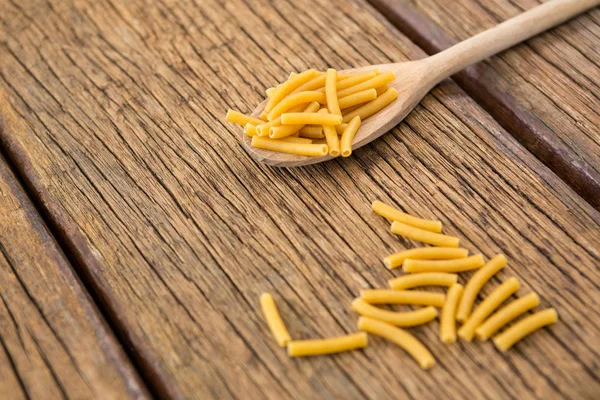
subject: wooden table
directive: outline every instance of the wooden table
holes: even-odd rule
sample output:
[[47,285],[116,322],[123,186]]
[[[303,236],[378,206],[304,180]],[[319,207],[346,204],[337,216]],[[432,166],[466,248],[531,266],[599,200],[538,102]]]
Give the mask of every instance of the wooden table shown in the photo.
[[[465,0],[449,12],[442,1],[391,2],[371,0],[383,15],[363,0],[202,1],[8,0],[0,4],[0,146],[4,158],[0,160],[0,391],[12,398],[377,398],[597,398],[600,391],[600,228],[598,189],[599,14],[598,9],[467,72],[441,84],[396,129],[348,158],[299,169],[275,169],[255,163],[240,146],[240,130],[223,121],[228,107],[247,112],[264,97],[263,91],[294,71],[331,66],[339,68],[425,57],[425,53],[394,27],[393,22],[430,53],[536,4]],[[401,273],[384,269],[381,257],[417,244],[391,235],[388,224],[369,210],[372,199],[381,199],[418,216],[442,219],[446,233],[459,236],[464,246],[489,258],[501,251],[510,259],[507,268],[484,288],[485,295],[510,275],[522,281],[520,293],[539,292],[543,305],[557,308],[561,321],[502,354],[489,343],[442,345],[438,338],[438,322],[410,330],[434,351],[438,365],[424,372],[399,347],[374,337],[366,350],[325,357],[291,359],[273,341],[257,305],[260,292],[273,292],[292,335],[297,338],[332,336],[356,331],[356,316],[348,306],[362,288],[384,287],[388,279]]]

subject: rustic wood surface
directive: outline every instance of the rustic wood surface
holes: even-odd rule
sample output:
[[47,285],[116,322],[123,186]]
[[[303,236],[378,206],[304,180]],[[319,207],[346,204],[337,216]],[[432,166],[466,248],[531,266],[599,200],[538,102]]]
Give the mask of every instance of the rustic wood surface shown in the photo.
[[[68,262],[6,164],[4,159],[0,157],[0,395],[4,399],[75,398],[79,399],[96,398],[116,399],[131,398],[147,398],[146,390],[132,366],[77,278]],[[0,115],[0,130],[4,131],[7,121]]]
[[[600,101],[600,9],[594,9],[584,15],[489,60],[466,69],[455,76],[457,82],[524,145],[596,208],[600,209]],[[368,0],[397,27],[431,55],[539,4],[537,0],[462,0],[449,2],[442,0]]]
[[[240,146],[240,128],[223,122],[228,107],[248,112],[263,99],[263,90],[286,77],[290,71],[331,66],[339,68],[419,58],[424,54],[361,1],[334,1],[325,9],[316,1],[127,1],[10,1],[0,3],[0,85],[28,126],[28,131],[1,131],[0,143],[23,174],[32,194],[75,259],[81,261],[81,271],[149,387],[158,395],[186,398],[551,398],[593,398],[600,389],[598,365],[600,343],[599,306],[600,215],[505,131],[450,80],[432,92],[398,128],[348,158],[310,167],[285,170],[258,165]],[[355,331],[356,316],[348,307],[361,288],[383,286],[394,273],[385,270],[380,258],[414,244],[391,235],[388,224],[370,211],[370,201],[377,198],[419,215],[443,220],[446,233],[460,236],[466,247],[490,257],[502,250],[511,261],[500,277],[519,276],[525,293],[532,289],[559,312],[561,321],[501,355],[490,343],[443,345],[438,339],[438,322],[411,330],[436,354],[438,366],[424,372],[398,347],[373,337],[367,350],[316,358],[290,359],[271,337],[259,311],[258,298],[263,291],[273,292],[293,338],[332,336]],[[500,281],[496,279],[483,290],[488,293]]]

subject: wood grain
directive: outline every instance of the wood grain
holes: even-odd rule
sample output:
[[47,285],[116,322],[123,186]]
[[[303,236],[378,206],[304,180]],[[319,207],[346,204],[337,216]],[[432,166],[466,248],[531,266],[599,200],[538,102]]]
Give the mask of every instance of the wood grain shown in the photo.
[[[148,398],[146,391],[137,374],[75,275],[70,265],[7,166],[4,159],[0,157],[0,392],[3,399],[75,398],[80,399],[103,398],[107,399]],[[4,131],[7,121],[0,116],[0,130]]]
[[[598,131],[600,117],[596,110],[600,108],[600,64],[596,49],[600,39],[600,11],[596,9],[578,18],[487,61],[470,67],[455,75],[454,79],[528,149],[563,179],[596,208],[600,210],[600,143]],[[433,0],[368,0],[397,27],[430,54],[436,53],[539,4],[533,0],[512,1],[464,0],[453,2]]]
[[[422,58],[424,54],[361,1],[335,1],[325,8],[315,1],[148,1],[3,1],[0,16],[6,34],[0,44],[0,85],[30,128],[25,132],[2,132],[1,144],[23,171],[32,193],[45,208],[62,240],[82,263],[82,270],[135,360],[148,384],[159,395],[181,398],[532,398],[593,398],[600,388],[597,369],[600,329],[598,325],[600,238],[600,215],[513,139],[455,85],[448,81],[432,92],[400,126],[347,159],[291,170],[266,167],[255,162],[241,149],[239,128],[223,122],[228,107],[250,112],[262,99],[264,89],[285,78],[292,69],[347,67]],[[265,291],[273,292],[293,338],[312,338],[356,331],[356,316],[348,307],[361,288],[384,286],[393,273],[383,268],[382,257],[413,244],[392,236],[387,223],[370,212],[370,200],[377,198],[390,202],[413,214],[443,219],[446,233],[460,236],[467,248],[491,256],[503,250],[511,261],[501,278],[514,275],[560,312],[561,323],[535,335],[504,356],[487,344],[444,346],[438,341],[438,322],[413,330],[436,354],[439,365],[425,373],[400,349],[374,337],[366,350],[326,357],[291,359],[274,343],[259,311],[258,296]]]

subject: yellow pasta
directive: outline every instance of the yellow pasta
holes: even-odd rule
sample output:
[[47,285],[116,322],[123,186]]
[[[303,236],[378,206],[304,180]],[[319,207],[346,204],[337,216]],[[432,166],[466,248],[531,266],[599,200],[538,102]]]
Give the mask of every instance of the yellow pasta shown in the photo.
[[484,265],[485,262],[482,254],[471,256],[466,258],[449,260],[420,260],[406,259],[403,264],[403,271],[411,273],[430,272],[448,272],[452,273],[468,271],[479,268]]
[[358,329],[386,339],[398,345],[411,355],[418,363],[422,369],[428,369],[435,365],[435,359],[427,348],[416,338],[406,331],[390,324],[374,319],[366,317],[360,317],[358,321]]
[[[339,80],[337,86],[337,90],[340,91],[366,81],[378,75],[376,71],[366,71],[364,72],[360,72],[353,75],[345,79]],[[340,76],[340,74],[337,75]],[[339,98],[339,92],[338,95]]]
[[392,233],[411,239],[436,246],[445,247],[451,247],[455,248],[459,246],[459,239],[455,237],[444,235],[421,229],[396,221],[394,221],[391,226]]
[[554,323],[558,321],[558,315],[555,309],[551,308],[540,311],[521,320],[493,339],[494,343],[499,350],[506,351],[512,347],[516,343],[528,335],[546,326]]
[[407,290],[401,291],[397,290],[377,289],[366,289],[361,291],[361,298],[366,302],[370,304],[400,304],[423,305],[438,307],[443,307],[445,300],[445,295],[441,293],[413,290]]
[[367,346],[368,340],[366,333],[362,332],[353,334],[331,338],[321,339],[290,341],[287,347],[289,357],[312,356],[337,353],[347,351],[363,348]]
[[298,137],[292,136],[288,136],[290,137],[285,137],[281,139],[271,139],[274,140],[281,140],[286,142],[295,143],[311,144],[313,142],[311,139]]
[[386,84],[381,86],[377,88],[376,87],[376,92],[377,96],[381,96],[383,94],[387,91],[389,87],[388,84]]
[[267,119],[271,121],[278,117],[285,112],[296,106],[303,105],[303,107],[313,102],[317,102],[321,104],[325,104],[326,102],[325,94],[314,91],[306,91],[293,94],[286,97],[273,108],[267,115]]
[[[297,125],[289,125],[285,126],[279,125],[270,127],[268,133],[270,138],[275,139],[286,137],[294,134],[304,127],[304,124]],[[304,113],[312,113],[318,111],[321,105],[317,102],[313,102],[304,108],[304,106],[298,106],[303,107],[302,109]],[[278,119],[281,121],[281,117],[278,117],[275,121]]]
[[265,90],[265,94],[268,96],[266,97],[271,97],[274,92],[277,89],[274,87],[270,87],[272,88],[268,88]]
[[491,314],[506,300],[519,289],[519,283],[517,279],[513,277],[506,281],[497,288],[487,297],[479,305],[458,331],[458,336],[465,341],[471,341],[475,333],[475,329],[481,325],[487,317]]
[[338,94],[339,97],[344,97],[367,89],[376,88],[389,83],[395,79],[395,74],[391,71],[387,71],[370,79],[360,83],[339,91]]
[[292,143],[281,140],[277,140],[259,137],[259,136],[252,137],[251,145],[254,147],[273,151],[306,156],[323,156],[327,155],[328,151],[327,145],[315,144]]
[[260,297],[261,308],[268,326],[277,343],[282,347],[286,346],[291,341],[291,337],[280,316],[272,295],[268,293],[263,293]]
[[459,259],[468,257],[468,250],[461,248],[431,247],[423,247],[406,250],[396,253],[384,258],[383,261],[388,268],[393,269],[401,266],[406,259],[442,260]]
[[[324,133],[326,141],[329,151],[329,155],[335,157],[339,156],[340,152],[340,146],[339,139],[334,127],[330,125],[322,125],[322,129]],[[321,113],[327,113],[327,110],[323,109],[318,112]]]
[[391,288],[395,290],[401,290],[410,289],[415,287],[432,286],[445,286],[450,287],[457,283],[458,275],[450,273],[415,273],[417,274],[406,275],[389,280],[388,283]]
[[347,127],[348,125],[347,123],[343,123],[339,125],[334,126],[339,137],[340,136],[341,136]]
[[476,337],[480,340],[486,340],[511,321],[540,304],[540,299],[536,293],[531,293],[523,297],[513,301],[493,314],[482,324],[475,330]]
[[340,144],[341,153],[342,157],[349,157],[352,152],[352,143],[357,132],[361,124],[361,120],[358,116],[350,120],[347,127],[341,135]]
[[455,316],[459,302],[463,293],[463,286],[457,283],[450,287],[446,296],[446,301],[442,309],[440,319],[440,338],[443,343],[454,343],[456,340],[456,320]]
[[268,113],[283,99],[292,92],[296,88],[312,79],[317,75],[317,71],[313,69],[308,70],[303,72],[292,77],[292,76],[285,82],[278,86],[276,88],[271,97],[270,96],[265,107],[265,112]]
[[338,106],[339,104],[340,109],[347,109],[354,106],[373,100],[377,97],[377,93],[375,89],[369,89],[364,91],[358,92],[348,96],[339,99]]
[[337,71],[331,68],[327,70],[326,77],[325,95],[326,95],[327,108],[330,114],[342,116],[341,112],[340,107],[338,103],[337,88],[336,89],[337,81]]
[[396,209],[380,201],[376,200],[372,202],[372,210],[379,215],[391,221],[396,221],[421,229],[437,233],[442,232],[442,225],[441,221],[435,220],[428,220],[416,217],[413,216]]
[[464,322],[469,316],[477,295],[485,284],[487,282],[499,271],[506,265],[507,261],[504,255],[500,254],[490,260],[471,277],[466,285],[463,296],[460,302],[456,318],[460,322]]
[[371,101],[360,107],[344,115],[342,122],[347,122],[356,116],[360,116],[361,119],[365,119],[375,114],[387,106],[395,100],[398,96],[398,92],[393,88],[389,88],[384,94]]
[[371,305],[364,301],[363,299],[357,298],[352,303],[352,309],[360,315],[380,320],[394,325],[406,327],[421,325],[431,321],[437,317],[438,313],[437,309],[432,306],[424,307],[414,311],[402,312],[397,312],[385,310]]
[[316,112],[304,112],[302,113],[285,113],[281,115],[281,121],[283,125],[297,125],[301,124],[304,125],[308,124],[315,125],[339,125],[342,121],[342,117],[338,115],[326,114],[319,114]]
[[303,128],[298,132],[302,138],[303,137],[313,139],[321,139],[325,137],[322,126],[306,126]]
[[256,130],[256,126],[250,123],[247,123],[244,127],[244,128],[243,132],[248,136],[253,136],[257,135]]
[[255,125],[255,126],[263,123],[263,121],[257,118],[246,115],[233,110],[228,110],[226,116],[226,120],[233,123],[243,126],[249,123]]

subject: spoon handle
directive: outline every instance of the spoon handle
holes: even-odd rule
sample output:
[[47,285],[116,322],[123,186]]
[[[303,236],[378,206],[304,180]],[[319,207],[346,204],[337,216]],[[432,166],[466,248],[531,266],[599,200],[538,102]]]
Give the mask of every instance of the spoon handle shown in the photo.
[[536,35],[561,23],[600,4],[600,0],[550,0],[525,12],[495,26],[428,58],[431,68],[436,73],[436,78],[440,81],[470,65],[500,52]]

